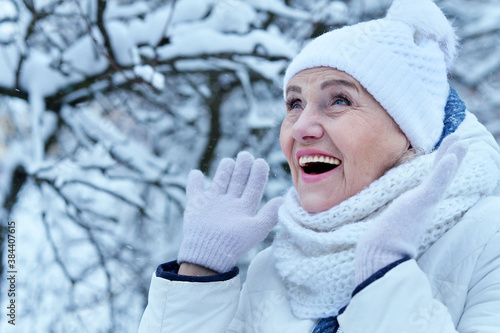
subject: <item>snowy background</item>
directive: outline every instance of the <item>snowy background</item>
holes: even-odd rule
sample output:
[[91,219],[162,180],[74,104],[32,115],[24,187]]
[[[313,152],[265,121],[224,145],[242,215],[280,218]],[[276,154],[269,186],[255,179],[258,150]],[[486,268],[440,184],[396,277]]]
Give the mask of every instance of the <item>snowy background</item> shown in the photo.
[[[135,332],[146,302],[151,274],[158,264],[175,258],[180,241],[186,176],[190,169],[197,168],[211,176],[221,158],[234,156],[243,149],[267,160],[271,167],[271,178],[266,191],[265,200],[280,194],[290,185],[286,163],[278,143],[279,125],[284,115],[281,90],[282,74],[288,62],[309,39],[333,28],[383,16],[390,1],[362,0],[331,1],[319,0],[147,0],[0,0],[0,251],[2,262],[0,266],[0,332]],[[462,45],[451,82],[470,108],[496,137],[500,138],[500,2],[496,0],[443,0],[437,2],[453,21]],[[14,330],[6,320],[6,222],[12,220],[17,224],[17,324]],[[240,261],[243,271],[253,255],[268,242],[269,238]]]

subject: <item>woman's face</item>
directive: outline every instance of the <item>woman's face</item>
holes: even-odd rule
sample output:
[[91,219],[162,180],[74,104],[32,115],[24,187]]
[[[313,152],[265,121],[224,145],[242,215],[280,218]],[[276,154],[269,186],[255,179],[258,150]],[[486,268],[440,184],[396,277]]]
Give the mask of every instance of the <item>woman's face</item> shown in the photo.
[[350,75],[329,67],[319,67],[301,71],[290,80],[286,88],[287,114],[281,126],[280,140],[281,146],[290,166],[292,178],[298,193],[301,205],[307,212],[314,213],[327,210],[359,192],[384,174],[402,155],[409,147],[408,140],[393,120],[378,102]]

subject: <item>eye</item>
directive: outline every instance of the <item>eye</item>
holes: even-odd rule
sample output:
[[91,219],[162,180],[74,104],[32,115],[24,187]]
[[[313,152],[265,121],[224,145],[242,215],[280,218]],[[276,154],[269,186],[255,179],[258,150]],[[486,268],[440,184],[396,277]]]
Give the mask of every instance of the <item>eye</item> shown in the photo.
[[294,110],[301,109],[302,107],[300,103],[301,101],[298,99],[293,99],[286,102],[287,108],[289,110]]
[[342,105],[351,106],[352,104],[348,98],[342,95],[338,95],[340,96],[334,96],[332,100],[332,105]]

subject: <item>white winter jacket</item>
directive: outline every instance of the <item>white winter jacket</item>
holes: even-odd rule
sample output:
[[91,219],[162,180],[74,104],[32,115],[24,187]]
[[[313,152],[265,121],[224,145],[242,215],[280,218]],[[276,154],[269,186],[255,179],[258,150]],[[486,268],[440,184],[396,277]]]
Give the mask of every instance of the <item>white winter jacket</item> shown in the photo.
[[[492,196],[482,199],[462,217],[461,221],[446,233],[417,260],[408,260],[398,265],[354,295],[342,314],[337,319],[344,333],[391,332],[421,332],[500,333],[500,188],[497,188]],[[244,333],[312,332],[317,321],[297,319],[291,311],[284,286],[274,267],[270,247],[257,255],[250,265],[245,283],[240,291],[239,276],[221,282],[187,282],[173,281],[153,276],[149,296],[149,302],[142,319],[139,332],[213,333],[232,332]],[[477,122],[474,116],[468,113],[464,123],[477,123],[460,136],[468,141],[486,140],[498,155],[498,147],[491,136]]]

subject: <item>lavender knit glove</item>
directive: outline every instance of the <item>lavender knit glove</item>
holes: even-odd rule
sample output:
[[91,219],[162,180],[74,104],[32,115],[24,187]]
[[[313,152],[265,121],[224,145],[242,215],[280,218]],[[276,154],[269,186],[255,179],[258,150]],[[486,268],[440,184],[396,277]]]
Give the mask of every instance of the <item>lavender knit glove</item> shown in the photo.
[[405,257],[415,258],[418,250],[420,238],[426,228],[426,222],[431,216],[433,210],[447,189],[460,165],[467,151],[455,134],[446,138],[437,152],[434,162],[433,169],[430,174],[420,185],[397,198],[373,223],[358,243],[356,249],[356,281],[358,285],[380,269],[396,261]]
[[249,152],[240,152],[236,160],[225,158],[220,162],[212,183],[208,190],[204,192],[204,175],[198,170],[193,170],[189,175],[186,191],[187,199],[186,209],[184,213],[183,238],[178,256],[178,263],[186,262],[196,264],[210,269],[220,273],[226,272],[233,268],[239,258],[252,247],[265,238],[277,221],[277,211],[282,202],[281,197],[271,200],[257,213],[258,208],[268,176],[269,168],[266,162],[262,159],[255,160]]

